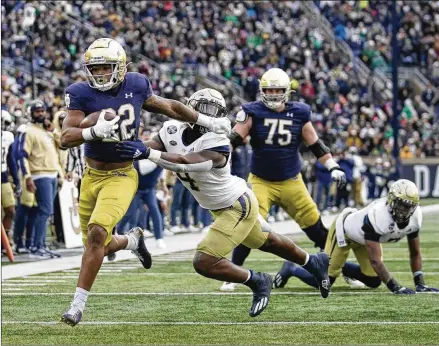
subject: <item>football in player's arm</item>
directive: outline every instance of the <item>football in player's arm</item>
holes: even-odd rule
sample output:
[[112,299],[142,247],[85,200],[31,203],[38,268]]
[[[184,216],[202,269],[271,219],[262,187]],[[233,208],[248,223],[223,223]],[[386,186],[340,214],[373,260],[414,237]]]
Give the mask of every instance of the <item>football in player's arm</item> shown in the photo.
[[[192,122],[203,126],[214,132],[228,134],[230,130],[230,121],[226,118],[216,119],[189,108],[177,101],[165,99],[153,94],[151,84],[146,76],[138,73],[127,72],[126,54],[123,48],[116,40],[103,38],[93,42],[85,52],[83,66],[88,81],[71,84],[66,90],[65,101],[68,113],[63,123],[61,138],[61,146],[67,149],[84,144],[87,167],[81,186],[81,198],[79,204],[80,221],[84,244],[86,248],[83,257],[83,265],[80,272],[75,296],[69,310],[62,317],[62,321],[73,326],[81,320],[89,292],[102,263],[103,257],[123,249],[133,251],[139,258],[146,270],[151,266],[151,257],[143,241],[143,234],[140,228],[134,228],[126,235],[112,235],[113,229],[127,211],[138,186],[138,175],[132,164],[133,160],[121,157],[115,150],[115,142],[137,140],[141,110],[161,113],[173,118]],[[98,113],[99,117],[93,126],[81,129],[81,124],[86,116]],[[107,113],[117,114],[111,120],[106,118]]]
[[[230,121],[226,118],[212,118],[191,109],[187,107],[179,101],[168,99],[155,95],[151,92],[150,96],[146,99],[142,106],[143,109],[150,112],[163,114],[169,117],[177,120],[191,122],[210,129],[212,132],[229,134],[231,129]],[[98,139],[106,139],[112,137],[118,129],[120,117],[119,115],[110,121],[105,120],[105,110],[102,111],[97,123],[92,127],[84,129],[78,128],[85,117],[85,113],[80,110],[69,110],[68,115],[64,121],[63,125],[62,142],[62,147],[72,147],[77,146],[87,141],[92,141]],[[146,85],[151,88],[148,80]]]
[[[218,280],[244,284],[253,290],[253,300],[249,315],[254,317],[260,314],[267,306],[272,288],[272,278],[266,273],[257,273],[235,265],[224,257],[237,245],[242,243],[249,247],[272,253],[301,265],[313,273],[313,278],[318,285],[322,296],[326,298],[329,293],[328,287],[329,281],[326,270],[329,263],[329,257],[324,253],[309,255],[289,239],[270,231],[270,226],[259,216],[257,199],[244,180],[230,174],[230,141],[226,136],[215,134],[199,126],[172,121],[167,121],[163,126],[157,137],[144,143],[140,141],[123,141],[116,144],[119,154],[128,159],[148,159],[169,170],[175,171],[182,182],[190,191],[203,208],[210,210],[214,217],[214,221],[204,239],[198,244],[193,263],[194,269],[203,276]],[[225,100],[218,91],[211,89],[204,89],[196,92],[188,101],[188,105],[197,110],[204,110],[213,117],[225,116]]]

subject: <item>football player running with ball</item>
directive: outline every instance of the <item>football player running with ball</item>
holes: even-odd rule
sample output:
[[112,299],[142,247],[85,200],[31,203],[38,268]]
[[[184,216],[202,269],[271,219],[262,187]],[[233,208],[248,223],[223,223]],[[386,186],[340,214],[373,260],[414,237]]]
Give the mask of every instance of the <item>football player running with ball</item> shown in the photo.
[[[349,284],[354,280],[370,288],[377,288],[383,282],[393,294],[415,294],[414,290],[405,287],[396,281],[388,271],[382,260],[382,248],[381,243],[396,242],[407,236],[410,256],[410,262],[414,280],[416,292],[439,292],[436,288],[429,287],[425,284],[422,269],[422,260],[420,251],[419,232],[422,226],[422,214],[419,204],[419,194],[416,185],[409,180],[401,179],[391,185],[388,196],[379,199],[362,209],[345,208],[333,223],[330,229],[326,243],[325,251],[329,254],[331,261],[329,268],[329,274],[332,285],[341,272]],[[318,287],[313,276],[304,269],[290,263],[282,268],[275,278],[278,287],[283,287],[290,277],[294,276],[314,287]],[[359,264],[346,262],[351,248]],[[359,287],[359,283],[354,286]]]
[[[206,277],[218,280],[244,284],[253,291],[253,300],[249,314],[252,317],[259,315],[267,306],[272,288],[272,280],[269,274],[254,272],[235,265],[224,257],[237,246],[242,243],[249,247],[272,253],[301,265],[314,275],[324,299],[329,295],[327,269],[330,260],[325,253],[310,255],[297,246],[292,240],[270,231],[270,227],[259,214],[258,202],[254,194],[244,180],[230,174],[230,162],[231,154],[230,141],[226,135],[215,134],[205,127],[190,122],[166,121],[156,137],[144,143],[140,141],[124,141],[117,144],[119,155],[127,159],[143,159],[147,158],[166,169],[177,172],[178,177],[204,209],[210,209],[214,217],[214,221],[205,237],[198,245],[196,254],[193,261],[193,266],[198,273]],[[225,101],[221,93],[212,89],[203,89],[193,94],[188,101],[188,106],[194,110],[208,115],[215,119],[225,118],[227,114]]]
[[[279,68],[272,68],[263,74],[260,81],[260,87],[261,101],[252,102],[242,105],[242,110],[237,113],[236,118],[237,123],[230,136],[231,143],[235,147],[240,145],[248,135],[251,139],[250,143],[253,150],[251,164],[251,172],[248,180],[259,202],[259,213],[266,219],[273,204],[279,205],[295,220],[310,239],[323,250],[328,231],[323,224],[316,204],[309,193],[300,174],[301,166],[301,160],[299,154],[299,147],[303,140],[315,156],[331,173],[332,178],[341,188],[346,182],[345,175],[333,158],[328,147],[320,140],[311,122],[311,110],[309,105],[299,102],[289,102],[290,80],[287,74]],[[242,245],[233,250],[232,261],[238,265],[242,265],[250,252],[249,248]],[[233,291],[236,285],[225,282],[220,289],[224,291]]]
[[[87,166],[81,185],[79,210],[83,241],[85,248],[76,291],[71,306],[62,317],[62,321],[73,326],[81,320],[89,292],[103,261],[104,256],[123,249],[132,250],[139,258],[145,268],[151,267],[151,257],[144,243],[141,228],[134,228],[126,235],[112,235],[112,230],[126,212],[137,190],[138,176],[133,166],[133,160],[120,156],[116,150],[116,141],[137,141],[141,110],[144,109],[151,112],[161,113],[175,119],[196,123],[219,133],[230,133],[230,123],[228,119],[215,119],[196,112],[177,101],[165,99],[154,95],[148,77],[138,73],[127,73],[126,54],[122,47],[117,41],[107,38],[102,38],[93,42],[86,51],[83,65],[88,81],[72,84],[66,89],[65,98],[68,114],[63,123],[61,146],[69,148],[78,146],[85,142],[85,154]],[[87,128],[81,128],[84,118],[97,112],[99,117],[95,124]],[[105,120],[108,113],[116,114],[113,120]]]

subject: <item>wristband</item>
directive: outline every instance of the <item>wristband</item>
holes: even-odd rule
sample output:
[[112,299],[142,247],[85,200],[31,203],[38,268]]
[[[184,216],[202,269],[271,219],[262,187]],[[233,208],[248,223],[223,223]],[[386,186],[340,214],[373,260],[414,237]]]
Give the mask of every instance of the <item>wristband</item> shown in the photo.
[[150,151],[148,159],[153,162],[157,164],[161,157],[161,151],[155,150],[150,148]]
[[388,282],[386,284],[387,288],[392,292],[394,292],[401,288],[400,284],[393,278],[390,278]]
[[324,164],[326,168],[330,171],[334,169],[335,168],[339,168],[339,166],[333,158],[329,158],[325,163],[326,164]]
[[419,285],[425,285],[424,277],[424,273],[422,271],[418,271],[413,274],[414,278],[414,282],[416,286]]
[[95,139],[96,137],[96,135],[94,131],[93,127],[91,127],[82,130],[82,136],[85,141],[91,141]]
[[197,124],[201,126],[205,127],[209,129],[211,129],[212,125],[211,124],[212,118],[208,116],[201,113],[198,113],[198,117],[196,123]]

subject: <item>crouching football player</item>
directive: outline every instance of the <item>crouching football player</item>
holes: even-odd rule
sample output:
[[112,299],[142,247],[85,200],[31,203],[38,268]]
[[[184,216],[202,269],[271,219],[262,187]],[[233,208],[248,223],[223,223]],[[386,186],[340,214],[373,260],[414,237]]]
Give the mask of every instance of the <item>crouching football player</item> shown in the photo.
[[[330,256],[329,277],[332,285],[341,272],[346,281],[353,286],[366,286],[370,288],[377,288],[383,282],[392,293],[399,294],[415,294],[414,290],[403,286],[394,279],[383,263],[381,243],[396,242],[407,236],[410,256],[410,261],[416,292],[439,292],[436,288],[429,287],[425,284],[422,269],[422,261],[420,252],[419,233],[422,223],[422,214],[419,205],[419,194],[416,185],[408,180],[402,179],[395,182],[391,187],[387,197],[380,198],[361,210],[350,208],[344,209],[331,226],[326,243],[325,252]],[[318,287],[314,277],[305,269],[286,261],[275,278],[275,287],[284,287],[289,278],[294,276],[314,287]],[[351,248],[359,264],[346,262]]]

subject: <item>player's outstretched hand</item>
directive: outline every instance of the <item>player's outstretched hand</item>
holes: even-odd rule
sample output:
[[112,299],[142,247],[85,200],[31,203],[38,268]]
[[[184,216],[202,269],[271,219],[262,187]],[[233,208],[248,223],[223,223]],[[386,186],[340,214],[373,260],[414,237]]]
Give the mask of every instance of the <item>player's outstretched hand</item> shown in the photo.
[[393,291],[394,294],[403,295],[411,294],[415,294],[416,292],[413,290],[409,288],[403,287],[399,287]]
[[231,132],[231,123],[229,119],[227,118],[213,118],[212,123],[212,131],[219,134],[224,134],[229,135]]
[[145,145],[143,141],[139,140],[134,141],[124,141],[118,142],[116,146],[116,150],[120,155],[120,157],[129,160],[136,160],[147,159],[150,154],[150,149]]
[[115,132],[118,128],[119,127],[118,122],[120,118],[121,117],[117,116],[113,119],[108,121],[109,120],[105,120],[105,115],[107,111],[103,110],[100,114],[98,120],[94,126],[93,127],[94,133],[97,138],[101,138],[103,139],[110,138]]
[[418,284],[417,286],[416,284],[416,292],[425,293],[439,293],[439,289],[427,286],[427,285],[422,284]]
[[335,167],[330,170],[332,180],[336,182],[339,189],[343,188],[346,184],[346,176],[344,172],[341,168],[337,167]]

